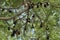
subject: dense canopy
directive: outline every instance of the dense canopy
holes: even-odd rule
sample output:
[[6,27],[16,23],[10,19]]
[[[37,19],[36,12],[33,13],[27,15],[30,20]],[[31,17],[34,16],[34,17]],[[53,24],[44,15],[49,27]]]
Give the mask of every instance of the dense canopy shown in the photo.
[[60,40],[60,0],[0,0],[0,40]]

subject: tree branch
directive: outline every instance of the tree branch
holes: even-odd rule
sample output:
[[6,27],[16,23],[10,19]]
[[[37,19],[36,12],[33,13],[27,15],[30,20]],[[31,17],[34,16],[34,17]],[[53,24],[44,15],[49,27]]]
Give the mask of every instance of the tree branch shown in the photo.
[[15,16],[9,17],[0,17],[0,20],[9,20],[15,18],[15,17],[20,15],[24,12],[28,10],[27,7],[25,10],[21,12],[21,11],[14,15]]

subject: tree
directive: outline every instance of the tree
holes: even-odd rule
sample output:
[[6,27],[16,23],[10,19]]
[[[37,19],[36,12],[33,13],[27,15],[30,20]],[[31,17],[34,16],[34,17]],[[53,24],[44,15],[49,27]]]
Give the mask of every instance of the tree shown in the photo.
[[0,5],[0,39],[3,40],[30,40],[28,39],[33,40],[59,40],[60,38],[60,24],[59,26],[60,22],[60,0],[17,0],[19,1],[15,0],[1,0],[0,3],[1,7]]

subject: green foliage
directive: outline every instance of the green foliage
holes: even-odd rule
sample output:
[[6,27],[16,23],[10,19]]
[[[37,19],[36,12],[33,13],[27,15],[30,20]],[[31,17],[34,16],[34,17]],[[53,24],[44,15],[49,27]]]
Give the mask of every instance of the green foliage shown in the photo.
[[[19,29],[20,32],[20,35],[16,37],[11,37],[11,33],[12,33],[11,30],[9,32],[8,27],[12,27],[13,26],[13,22],[14,20],[11,19],[11,20],[7,20],[8,21],[9,25],[6,22],[5,20],[3,21],[3,20],[0,20],[0,40],[9,40],[10,39],[10,40],[18,40],[19,38],[23,40],[29,40],[31,37],[35,37],[38,38],[39,37],[39,40],[46,40],[46,27],[48,26],[49,30],[48,31],[49,31],[49,35],[51,35],[49,36],[50,40],[60,40],[60,26],[58,26],[58,22],[60,17],[60,8],[59,7],[60,5],[57,4],[60,4],[60,0],[31,0],[33,3],[38,3],[38,2],[41,2],[44,3],[45,1],[48,1],[50,4],[48,7],[45,8],[44,6],[41,7],[41,6],[39,8],[35,8],[30,10],[30,12],[29,12],[29,18],[31,18],[30,22],[31,21],[30,23],[27,24],[27,27],[26,26],[27,30],[26,30],[26,35],[23,35],[24,34],[24,31],[23,31],[24,29],[23,29],[26,23],[25,22],[26,21],[27,13],[25,12],[25,15],[22,13],[22,15],[21,16],[23,16],[23,18],[21,18],[22,19],[17,21],[17,23],[16,22],[15,29]],[[0,0],[0,5],[1,7],[5,7],[6,6],[6,7],[18,7],[18,6],[21,6],[21,3],[23,3],[23,0]],[[14,12],[10,13],[10,12],[8,12],[8,10],[0,11],[0,17],[10,17],[16,14]],[[43,27],[42,28],[40,27],[40,22],[41,22],[40,19],[36,15],[38,15],[41,19],[43,21]],[[32,23],[33,23],[34,26],[34,35],[33,32],[31,31],[32,29],[31,28],[32,26],[31,27]],[[31,17],[33,14],[35,14],[35,17],[32,19],[32,17]],[[16,18],[16,21],[19,18],[19,16],[15,17]],[[19,10],[23,8],[18,9]],[[53,7],[52,5],[54,5]],[[22,12],[23,10],[21,10]],[[32,22],[32,21],[34,21]],[[57,7],[58,7],[58,8]],[[17,14],[17,13],[16,13]],[[11,22],[12,22],[12,23]],[[20,29],[19,28],[20,28]]]

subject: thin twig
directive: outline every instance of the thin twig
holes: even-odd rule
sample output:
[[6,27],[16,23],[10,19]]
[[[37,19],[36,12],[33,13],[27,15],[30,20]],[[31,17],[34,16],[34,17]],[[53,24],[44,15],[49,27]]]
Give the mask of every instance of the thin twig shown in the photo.
[[24,5],[23,1],[20,5],[20,6],[14,7],[7,7],[9,8],[5,7],[1,7],[0,5],[0,9],[7,9],[5,10],[12,9],[19,9],[19,7],[23,5]]

